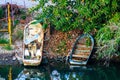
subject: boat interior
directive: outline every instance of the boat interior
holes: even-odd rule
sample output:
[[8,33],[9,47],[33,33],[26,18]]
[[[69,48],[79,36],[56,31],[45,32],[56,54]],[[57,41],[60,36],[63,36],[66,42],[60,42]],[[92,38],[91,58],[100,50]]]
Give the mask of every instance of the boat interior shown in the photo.
[[92,44],[90,43],[92,43],[90,39],[88,37],[79,39],[78,40],[73,51],[72,58],[72,60],[77,61],[86,61],[89,57],[89,56],[91,53],[92,48]]

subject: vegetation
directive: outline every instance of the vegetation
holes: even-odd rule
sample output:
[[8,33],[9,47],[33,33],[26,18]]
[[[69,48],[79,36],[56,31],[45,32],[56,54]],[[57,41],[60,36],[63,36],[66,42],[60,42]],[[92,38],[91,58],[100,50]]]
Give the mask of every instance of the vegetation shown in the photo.
[[25,20],[26,19],[26,15],[22,15],[21,18],[21,19]]
[[[42,25],[48,25],[48,23],[52,26],[57,30],[59,30],[65,32],[72,30],[77,29],[83,30],[84,33],[92,33],[92,34],[96,33],[95,35],[96,45],[98,48],[96,54],[97,54],[99,58],[110,58],[114,55],[119,55],[118,46],[119,48],[120,41],[120,37],[119,39],[120,33],[120,27],[119,29],[120,23],[119,25],[120,19],[119,20],[120,15],[119,15],[120,10],[119,7],[120,9],[119,3],[120,5],[120,1],[116,0],[78,0],[49,0],[51,1],[45,0],[39,0],[39,5],[30,9],[30,12],[33,12],[38,10],[42,8],[42,12],[36,16],[36,20],[37,19],[44,24]],[[60,50],[59,48],[58,52]],[[68,37],[70,37],[69,35]]]
[[97,46],[100,48],[98,48],[96,53],[98,54],[98,58],[109,58],[109,59],[114,55],[119,55],[120,53],[118,49],[119,49],[120,41],[120,13],[116,13],[113,17],[113,18],[109,20],[108,24],[106,25],[98,31],[97,36],[96,34],[96,38]]
[[4,45],[6,46],[3,46],[4,49],[9,50],[13,50],[12,46],[8,44]]
[[17,39],[18,40],[22,40],[23,38],[23,29],[22,31],[19,27],[16,31],[17,32],[13,34],[13,39],[16,40]]
[[3,14],[3,10],[0,6],[0,18],[2,18],[4,13]]
[[81,1],[79,0],[52,0],[52,2],[45,0],[40,0],[38,5],[36,7],[32,8],[31,7],[31,11],[35,11],[40,9],[38,8],[42,8],[42,13],[39,14],[36,18],[40,20],[45,24],[49,23],[55,27],[55,29],[63,31],[67,31],[72,30],[77,28],[79,29],[83,29],[85,33],[86,32],[90,32],[96,29],[97,29],[101,28],[103,23],[107,22],[112,16],[113,15],[114,15],[117,10],[118,6],[118,1],[116,0],[91,0],[93,1],[85,0],[86,1],[82,0]]
[[9,41],[3,38],[0,38],[0,44],[8,44],[9,42]]
[[15,20],[14,23],[15,26],[19,24],[19,20]]
[[66,43],[63,39],[62,42],[61,40],[59,44],[58,44],[56,52],[62,54],[64,54],[65,50],[66,52],[67,46],[66,48]]
[[18,37],[16,38],[22,40],[23,38],[23,31],[22,30],[18,30],[17,33],[16,37]]

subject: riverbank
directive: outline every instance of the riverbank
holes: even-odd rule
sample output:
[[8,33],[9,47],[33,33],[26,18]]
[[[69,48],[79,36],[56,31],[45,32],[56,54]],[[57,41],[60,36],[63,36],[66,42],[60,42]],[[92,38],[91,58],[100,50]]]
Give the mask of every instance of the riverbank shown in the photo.
[[[76,30],[70,31],[66,33],[54,30],[53,30],[51,35],[49,31],[49,29],[46,34],[44,43],[43,58],[42,63],[45,64],[50,64],[48,63],[52,64],[56,62],[60,62],[65,63],[66,61],[66,57],[70,52],[75,41],[78,36],[82,34],[82,31],[78,30]],[[22,45],[23,44],[22,40],[16,40],[13,45],[14,45],[14,49],[12,53],[12,51],[8,53],[0,53],[0,65],[21,65],[22,63],[23,48]],[[95,54],[96,50],[94,46],[94,48],[92,54],[90,57],[88,64],[89,65],[99,64],[100,65],[107,65],[107,66],[112,62],[119,63],[120,61],[120,56],[114,55],[111,59],[107,58],[103,59],[96,59],[99,57]],[[22,29],[24,28],[19,28]]]

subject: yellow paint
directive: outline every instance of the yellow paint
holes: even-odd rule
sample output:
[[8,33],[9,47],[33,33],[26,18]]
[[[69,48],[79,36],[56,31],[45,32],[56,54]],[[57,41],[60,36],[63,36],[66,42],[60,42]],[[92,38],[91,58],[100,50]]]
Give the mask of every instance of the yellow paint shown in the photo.
[[80,1],[83,3],[84,3],[84,0]]
[[12,68],[10,67],[8,76],[8,80],[12,80]]
[[8,30],[10,38],[10,40],[9,44],[11,45],[12,44],[11,35],[11,23],[10,10],[10,5],[9,3],[7,7],[8,9]]

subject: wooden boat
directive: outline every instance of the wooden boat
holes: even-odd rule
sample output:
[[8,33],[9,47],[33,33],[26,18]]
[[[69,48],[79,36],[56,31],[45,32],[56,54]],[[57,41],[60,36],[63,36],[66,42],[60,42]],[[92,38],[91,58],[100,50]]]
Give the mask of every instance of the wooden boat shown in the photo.
[[75,44],[73,46],[71,53],[69,55],[69,60],[68,58],[69,63],[75,65],[73,64],[78,65],[86,65],[90,57],[91,53],[93,49],[94,44],[94,40],[91,35],[87,34],[83,34],[83,35],[78,37],[76,40]]
[[24,66],[37,66],[41,63],[42,57],[43,46],[44,32],[42,28],[42,25],[39,23],[35,23],[36,20],[32,21],[25,26],[24,30],[24,34],[23,43],[24,41],[23,50],[24,48],[23,53],[23,62]]

